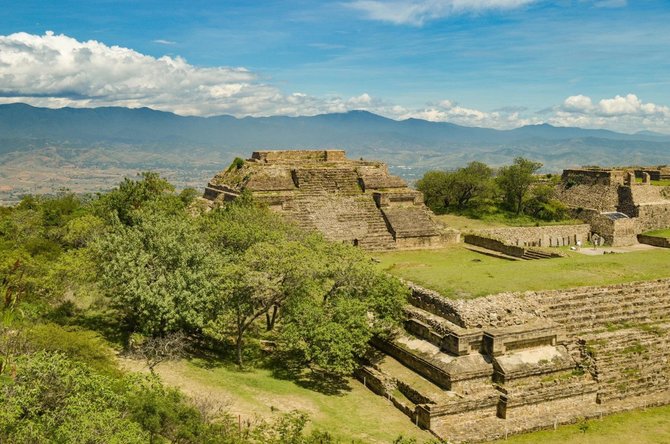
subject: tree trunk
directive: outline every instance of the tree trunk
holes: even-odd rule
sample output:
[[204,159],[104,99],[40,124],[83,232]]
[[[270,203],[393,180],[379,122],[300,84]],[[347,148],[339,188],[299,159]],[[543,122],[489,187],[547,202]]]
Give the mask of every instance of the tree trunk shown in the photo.
[[238,332],[236,342],[236,354],[238,369],[243,369],[242,352],[243,330],[238,330]]

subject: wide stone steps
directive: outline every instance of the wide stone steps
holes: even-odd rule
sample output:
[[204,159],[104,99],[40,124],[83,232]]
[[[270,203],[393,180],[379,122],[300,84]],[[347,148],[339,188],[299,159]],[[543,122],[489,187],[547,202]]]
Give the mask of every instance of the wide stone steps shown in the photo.
[[536,250],[531,250],[527,249],[521,257],[521,259],[525,260],[529,260],[548,259],[554,258],[557,256],[542,251]]
[[309,169],[301,169],[295,170],[294,174],[297,181],[297,185],[300,190],[310,191],[314,190],[323,191],[349,192],[360,193],[362,192],[358,182],[358,175],[356,171],[352,169],[334,168],[313,168]]
[[395,241],[388,229],[381,213],[371,196],[348,196],[340,194],[332,195],[324,201],[323,194],[313,195],[299,195],[283,204],[283,211],[297,223],[301,228],[309,230],[318,230],[322,227],[330,240],[351,242],[367,250],[390,250],[395,249]]

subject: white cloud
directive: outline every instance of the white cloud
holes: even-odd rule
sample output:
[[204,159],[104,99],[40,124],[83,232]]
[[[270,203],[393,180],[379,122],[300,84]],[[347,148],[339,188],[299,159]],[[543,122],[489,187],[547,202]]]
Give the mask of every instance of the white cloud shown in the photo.
[[227,114],[236,116],[309,115],[362,109],[395,119],[417,118],[465,125],[506,129],[546,122],[559,126],[576,126],[630,132],[649,130],[670,133],[670,110],[667,106],[643,101],[633,93],[595,100],[585,95],[574,95],[542,112],[532,112],[523,107],[507,106],[488,111],[462,105],[448,98],[422,107],[399,105],[365,93],[349,98],[337,96],[316,97],[299,92],[285,93],[273,85],[262,82],[257,74],[241,67],[197,67],[178,57],[151,57],[127,48],[106,45],[96,41],[81,42],[67,36],[49,32],[42,36],[20,33],[0,37],[0,103],[22,102],[45,107],[90,107],[105,106],[146,107],[180,114],[205,116]]
[[364,12],[368,19],[383,21],[395,24],[406,24],[420,26],[426,22],[456,14],[471,13],[478,13],[489,10],[502,10],[518,8],[535,2],[537,0],[356,0],[346,4],[352,8]]
[[162,39],[156,39],[151,41],[154,43],[165,45],[173,45],[177,43],[174,41]]
[[566,98],[563,104],[563,109],[569,112],[585,112],[593,108],[593,106],[591,98],[583,95],[577,95]]
[[588,128],[604,128],[627,132],[636,132],[642,129],[670,133],[670,108],[667,106],[644,102],[634,94],[628,94],[624,96],[618,95],[612,98],[606,98],[599,100],[594,106],[593,101],[590,97],[582,95],[567,97],[562,106],[553,108],[548,122],[560,126],[578,126]]

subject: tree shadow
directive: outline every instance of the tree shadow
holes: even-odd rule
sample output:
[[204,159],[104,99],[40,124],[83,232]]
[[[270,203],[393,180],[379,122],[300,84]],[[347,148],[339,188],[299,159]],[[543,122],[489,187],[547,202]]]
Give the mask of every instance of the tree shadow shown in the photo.
[[318,369],[306,367],[304,363],[297,359],[296,357],[286,353],[279,353],[266,363],[265,367],[271,370],[274,378],[292,381],[298,386],[330,396],[340,396],[352,390],[348,380],[345,376],[337,375]]
[[63,326],[75,326],[96,332],[102,336],[105,340],[123,348],[127,342],[128,334],[122,326],[121,321],[115,311],[111,310],[86,310],[78,308],[69,300],[58,305],[45,316],[46,320],[50,321]]

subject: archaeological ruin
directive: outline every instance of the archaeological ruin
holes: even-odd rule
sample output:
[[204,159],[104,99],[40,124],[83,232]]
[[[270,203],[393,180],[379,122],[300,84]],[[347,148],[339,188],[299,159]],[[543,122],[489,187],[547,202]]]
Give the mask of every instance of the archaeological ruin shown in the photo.
[[[355,375],[367,388],[384,397],[420,427],[449,442],[473,442],[503,438],[511,434],[535,430],[630,409],[670,403],[670,278],[608,286],[498,294],[471,300],[451,299],[407,281],[412,293],[405,311],[404,328],[392,337],[373,340],[374,348]],[[385,163],[347,159],[343,150],[312,151],[258,151],[245,161],[239,160],[209,181],[204,197],[211,201],[236,199],[244,190],[305,228],[322,232],[330,240],[349,243],[373,251],[415,248],[433,248],[460,241],[460,233],[437,225],[418,191],[410,189],[402,179],[389,174]],[[556,193],[582,223],[576,225],[477,229],[462,236],[468,247],[511,260],[549,259],[561,256],[559,247],[578,246],[597,237],[612,247],[644,242],[668,249],[668,239],[645,239],[644,231],[670,227],[670,187],[651,185],[652,177],[666,178],[668,169],[565,169]]]
[[321,231],[329,240],[351,243],[367,250],[381,250],[436,247],[457,239],[458,233],[442,229],[432,218],[432,214],[424,204],[422,193],[407,187],[405,180],[389,174],[387,166],[382,162],[347,159],[344,150],[304,150],[300,151],[255,151],[249,160],[236,162],[228,169],[218,174],[208,183],[204,197],[212,201],[219,199],[226,201],[234,199],[245,190],[250,191],[257,200],[267,203],[271,208],[288,217],[305,229]]

